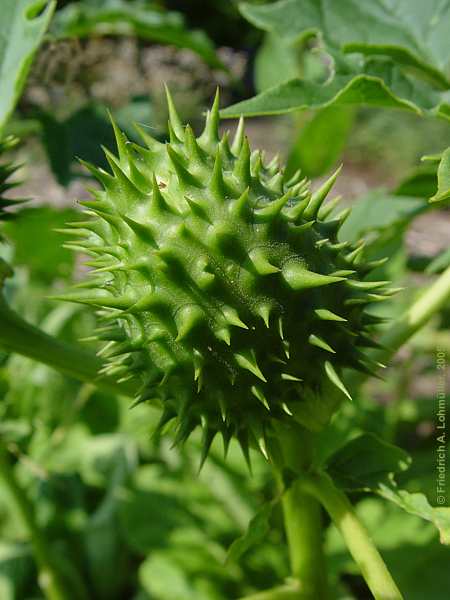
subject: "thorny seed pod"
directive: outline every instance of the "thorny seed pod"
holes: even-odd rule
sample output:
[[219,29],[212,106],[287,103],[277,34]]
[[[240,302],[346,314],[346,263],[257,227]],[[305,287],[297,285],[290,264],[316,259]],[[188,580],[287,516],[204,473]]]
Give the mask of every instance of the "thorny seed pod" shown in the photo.
[[[4,210],[22,204],[25,200],[9,198],[4,197],[4,193],[17,186],[19,182],[12,182],[11,177],[17,171],[18,166],[11,163],[0,163],[0,222],[10,219],[14,217],[14,213],[8,212]],[[0,257],[0,311],[4,304],[2,295],[5,278],[12,276],[12,268]],[[9,136],[0,141],[0,157],[5,153],[17,145],[18,139],[12,136]],[[0,233],[0,242],[4,241]]]
[[[20,183],[16,181],[11,181],[11,178],[19,167],[11,162],[0,164],[0,221],[11,219],[15,214],[4,210],[22,204],[25,200],[13,198],[8,198],[4,197],[4,193],[16,187]],[[16,146],[19,140],[13,136],[9,136],[0,141],[0,156],[11,149]],[[1,234],[0,236],[0,242],[2,239]]]
[[112,173],[86,164],[105,189],[93,192],[94,199],[83,203],[89,218],[69,225],[68,232],[77,239],[68,246],[92,256],[91,279],[63,298],[97,307],[102,323],[97,336],[107,342],[100,354],[108,361],[104,371],[121,379],[138,378],[142,385],[136,402],[150,400],[162,406],[161,429],[170,421],[176,424],[175,442],[184,442],[198,424],[203,428],[203,459],[217,431],[222,434],[225,444],[235,435],[247,457],[249,444],[266,453],[266,438],[274,421],[294,419],[313,431],[322,428],[348,393],[340,377],[343,367],[368,372],[377,367],[364,355],[363,348],[374,344],[369,330],[378,319],[366,313],[366,307],[387,297],[386,282],[363,281],[376,264],[364,262],[362,246],[339,242],[336,236],[349,211],[329,219],[336,202],[323,203],[337,176],[338,171],[313,194],[300,173],[287,180],[276,159],[266,165],[260,151],[251,152],[241,119],[232,145],[227,134],[219,139],[219,95],[207,115],[203,133],[197,139],[189,125],[183,127],[168,93],[170,143],[160,143],[139,128],[145,147],[129,142],[113,122],[118,148],[118,158],[105,149]]

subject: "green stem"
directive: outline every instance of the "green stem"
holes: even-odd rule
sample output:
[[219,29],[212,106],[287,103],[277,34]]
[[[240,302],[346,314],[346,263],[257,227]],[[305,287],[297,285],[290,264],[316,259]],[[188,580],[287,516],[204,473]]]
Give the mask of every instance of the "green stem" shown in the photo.
[[324,507],[341,533],[353,558],[360,568],[362,574],[368,586],[376,600],[404,600],[381,556],[372,541],[367,531],[357,516],[345,494],[335,487],[330,477],[325,474],[314,474],[306,476],[302,482],[303,489],[317,499]]
[[0,347],[10,352],[16,352],[50,366],[66,374],[79,380],[92,383],[97,386],[112,392],[132,396],[136,391],[135,387],[131,382],[119,383],[112,378],[101,376],[97,374],[103,365],[102,361],[96,356],[82,348],[61,341],[47,334],[29,323],[9,308],[5,302],[0,299]]
[[[393,320],[389,327],[384,333],[379,340],[382,348],[370,352],[371,357],[382,362],[387,362],[400,348],[405,343],[441,309],[450,301],[450,267],[448,267],[420,297],[397,319]],[[356,389],[364,383],[368,376],[352,370],[346,378],[346,384],[352,389]]]
[[65,587],[52,559],[51,552],[46,539],[37,525],[34,512],[33,507],[28,498],[16,479],[13,469],[10,463],[7,451],[0,439],[0,477],[11,496],[30,537],[34,555],[39,571],[39,584],[46,597],[49,600],[69,600],[70,594],[66,592]]
[[283,507],[285,528],[288,541],[292,577],[299,581],[301,586],[297,598],[307,598],[313,600],[326,600],[328,596],[328,588],[326,574],[326,567],[323,552],[323,529],[321,509],[319,502],[312,496],[303,492],[299,484],[295,481],[283,496]]
[[[298,599],[319,600],[328,600],[328,584],[326,574],[326,567],[323,546],[323,528],[321,507],[317,499],[304,492],[298,482],[293,482],[283,495],[282,501],[285,527],[289,550],[292,577],[299,583]],[[277,438],[281,451],[278,468],[287,468],[298,473],[302,472],[309,467],[312,459],[313,449],[312,434],[297,424],[293,426],[277,426]]]
[[415,301],[405,313],[391,325],[381,338],[380,342],[388,349],[387,352],[380,351],[380,357],[393,354],[440,310],[450,300],[450,267],[448,267],[420,297],[419,299]]

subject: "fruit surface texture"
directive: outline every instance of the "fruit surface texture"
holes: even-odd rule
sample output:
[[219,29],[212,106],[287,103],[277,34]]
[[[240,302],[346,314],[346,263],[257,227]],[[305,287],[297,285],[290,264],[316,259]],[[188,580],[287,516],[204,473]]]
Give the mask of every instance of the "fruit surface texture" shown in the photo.
[[374,344],[371,331],[378,319],[366,311],[371,304],[384,299],[390,293],[385,282],[365,279],[378,264],[365,261],[363,244],[353,245],[338,238],[339,230],[350,210],[336,211],[337,199],[326,200],[337,176],[338,171],[312,193],[309,182],[299,172],[288,180],[277,159],[266,161],[262,152],[250,149],[241,118],[233,140],[219,134],[219,97],[207,114],[203,132],[197,138],[189,125],[183,126],[168,93],[170,142],[160,143],[139,127],[143,146],[130,142],[114,123],[118,157],[105,150],[112,173],[87,165],[104,188],[93,192],[93,199],[82,203],[87,214],[83,220],[69,225],[68,231],[75,240],[67,245],[90,256],[90,277],[64,298],[97,307],[99,318],[97,337],[106,343],[100,352],[107,362],[104,372],[123,379],[138,378],[140,389],[137,401],[151,401],[162,407],[161,429],[173,422],[176,442],[183,442],[198,424],[203,428],[204,456],[218,431],[227,443],[234,436],[246,452],[251,444],[266,454],[266,439],[275,420],[295,420],[311,430],[320,430],[349,393],[342,382],[342,370],[348,368],[368,372],[375,368],[363,351]]

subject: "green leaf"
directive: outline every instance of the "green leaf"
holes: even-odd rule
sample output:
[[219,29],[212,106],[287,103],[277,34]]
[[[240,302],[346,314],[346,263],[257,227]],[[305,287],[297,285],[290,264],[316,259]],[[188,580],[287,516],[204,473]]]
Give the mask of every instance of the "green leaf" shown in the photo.
[[333,105],[362,105],[409,110],[421,115],[430,114],[450,119],[448,67],[450,49],[443,21],[450,12],[450,0],[423,3],[419,0],[406,0],[382,2],[362,3],[355,0],[345,0],[339,4],[326,0],[319,3],[314,0],[282,0],[273,4],[258,6],[245,3],[240,6],[242,14],[256,26],[283,39],[284,47],[294,46],[320,34],[333,66],[328,80],[322,85],[299,77],[278,84],[251,99],[241,102],[222,111],[223,116],[279,114],[307,108],[317,109]]
[[[101,145],[114,149],[114,138],[105,108],[94,104],[90,104],[80,109],[64,120],[58,120],[52,113],[41,111],[37,115],[42,127],[41,133],[42,141],[53,173],[60,185],[68,185],[74,177],[80,177],[74,167],[77,157],[105,168],[107,164]],[[80,131],[89,131],[89,136],[79,134]]]
[[331,106],[349,106],[362,105],[375,107],[406,110],[422,116],[428,113],[448,118],[446,113],[438,110],[442,100],[442,95],[435,91],[427,88],[422,82],[413,80],[407,76],[389,59],[378,60],[372,59],[365,64],[362,72],[339,72],[331,79],[322,83],[295,78],[267,90],[253,97],[221,110],[221,116],[225,118],[243,116],[271,115],[288,113],[300,110],[325,108]]
[[425,198],[429,198],[435,191],[437,184],[437,177],[436,168],[431,165],[421,165],[414,168],[398,185],[395,189],[394,194],[400,196],[405,196]]
[[270,530],[270,519],[273,508],[273,502],[270,502],[263,505],[256,514],[250,521],[246,532],[232,543],[228,551],[227,561],[236,561],[247,551],[253,546],[260,544],[266,537]]
[[367,433],[354,438],[332,456],[328,464],[328,471],[334,480],[339,486],[348,490],[364,490],[376,488],[380,482],[388,481],[391,473],[399,473],[407,469],[410,463],[410,459],[407,453],[401,449],[385,442],[373,434]]
[[7,120],[13,111],[21,93],[35,53],[41,43],[56,5],[56,1],[38,0],[3,0],[1,8],[0,31],[0,83],[1,87],[0,102],[0,135]]
[[449,248],[434,258],[428,266],[427,265],[426,272],[432,274],[439,273],[445,270],[450,264],[450,248]]
[[450,544],[450,507],[432,507],[424,494],[420,493],[412,493],[398,488],[394,480],[394,475],[400,473],[409,467],[411,460],[407,453],[401,449],[385,442],[373,434],[363,434],[349,442],[332,456],[328,463],[328,471],[337,485],[349,491],[371,491],[394,503],[408,513],[422,518],[433,523],[440,533],[440,539],[442,544]]
[[181,481],[167,473],[158,465],[148,465],[139,469],[135,474],[131,488],[124,491],[120,498],[119,515],[120,527],[124,538],[129,546],[134,550],[140,553],[145,553],[164,546],[175,532],[181,528],[194,527],[196,523],[207,523],[211,535],[213,535],[212,523],[217,527],[221,528],[224,515],[212,504],[210,495],[208,505],[204,502],[199,503],[199,499],[203,493],[201,483],[196,479],[192,481],[187,479]]
[[208,600],[209,596],[199,590],[183,570],[182,565],[178,564],[177,560],[168,553],[162,552],[154,552],[143,562],[139,569],[139,579],[145,591],[153,598],[160,600]]
[[299,56],[300,50],[291,44],[286,44],[284,40],[275,34],[269,33],[265,35],[263,42],[258,50],[255,60],[254,70],[255,84],[257,91],[262,91],[282,83],[287,80],[299,76],[300,72]]
[[380,483],[376,491],[381,496],[397,505],[408,513],[414,515],[431,522],[438,530],[440,534],[440,540],[442,544],[450,545],[450,507],[432,507],[424,494],[420,493],[410,493],[407,491],[399,489],[392,483],[388,484]]
[[[347,107],[329,107],[318,112],[313,117],[302,129],[289,155],[286,170],[287,174],[293,174],[299,167],[307,177],[318,177],[331,169],[339,158],[344,148],[353,123],[354,109]],[[324,145],[324,140],[328,141]]]
[[51,31],[54,36],[59,39],[75,37],[86,37],[92,35],[104,35],[135,36],[156,42],[193,50],[208,64],[216,68],[226,68],[217,56],[212,43],[205,33],[201,31],[188,31],[181,13],[164,11],[155,4],[146,0],[134,0],[130,1],[120,0],[85,0],[71,3],[56,14]]
[[358,0],[342,0],[338,3],[331,0],[281,0],[272,4],[259,6],[251,3],[240,4],[241,13],[256,26],[267,31],[275,32],[282,37],[297,41],[320,32],[326,44],[343,53],[360,53],[368,55],[385,55],[406,66],[414,68],[432,81],[435,85],[448,89],[449,85],[448,74],[449,65],[448,24],[450,17],[450,2],[446,0],[430,0],[426,2],[419,0],[374,0],[370,2],[362,2]]
[[438,182],[437,189],[436,193],[430,198],[430,202],[442,202],[450,200],[450,148],[448,148],[442,153],[437,172],[437,178]]
[[[308,109],[320,109],[332,106],[342,106],[363,105],[388,108],[397,108],[415,112],[420,115],[423,111],[414,101],[416,97],[411,98],[411,89],[407,90],[408,96],[403,98],[390,90],[382,78],[364,74],[352,75],[338,75],[328,82],[323,84],[304,80],[296,78],[269,89],[248,100],[243,101],[222,110],[220,115],[224,118],[233,118],[243,116],[273,115],[293,112]],[[395,71],[395,65],[389,64],[389,72]]]
[[[57,119],[51,112],[39,111],[35,116],[40,125],[41,138],[53,173],[60,184],[66,186],[75,178],[79,178],[79,165],[77,161],[77,157],[103,168],[108,168],[108,164],[101,146],[105,146],[111,150],[115,151],[115,139],[108,114],[104,106],[94,103],[89,103],[73,113],[65,119]],[[133,142],[137,135],[130,124],[134,122],[148,123],[152,121],[151,106],[148,98],[144,99],[135,98],[129,104],[113,112],[113,116],[118,125]],[[80,131],[89,131],[89,135],[80,135]]]
[[351,213],[343,225],[339,233],[339,238],[343,240],[356,241],[362,236],[370,232],[388,230],[398,230],[403,227],[414,218],[427,209],[427,203],[421,199],[392,195],[382,190],[374,190],[358,200],[354,205]]

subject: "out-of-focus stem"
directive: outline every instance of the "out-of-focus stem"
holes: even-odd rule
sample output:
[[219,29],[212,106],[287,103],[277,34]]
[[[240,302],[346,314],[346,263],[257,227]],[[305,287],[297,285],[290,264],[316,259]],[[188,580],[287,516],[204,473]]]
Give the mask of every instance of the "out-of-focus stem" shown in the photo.
[[367,531],[354,511],[346,495],[334,485],[330,477],[326,474],[315,473],[306,475],[300,482],[305,492],[310,493],[322,504],[343,536],[350,554],[358,565],[365,580],[376,600],[404,600],[381,556],[372,541]]
[[34,512],[33,507],[26,494],[20,485],[17,480],[6,449],[0,438],[0,478],[13,500],[20,516],[28,532],[32,546],[34,555],[39,571],[39,584],[46,597],[49,600],[70,600],[70,595],[66,589],[62,578],[55,567],[47,541],[45,537],[37,525]]
[[99,371],[103,364],[97,356],[75,345],[66,343],[51,336],[29,323],[8,307],[6,303],[0,298],[0,347],[9,352],[16,352],[50,366],[70,376],[82,381],[88,382],[112,392],[129,396],[135,395],[136,388],[132,381],[123,383],[119,383],[111,377],[100,376]]

